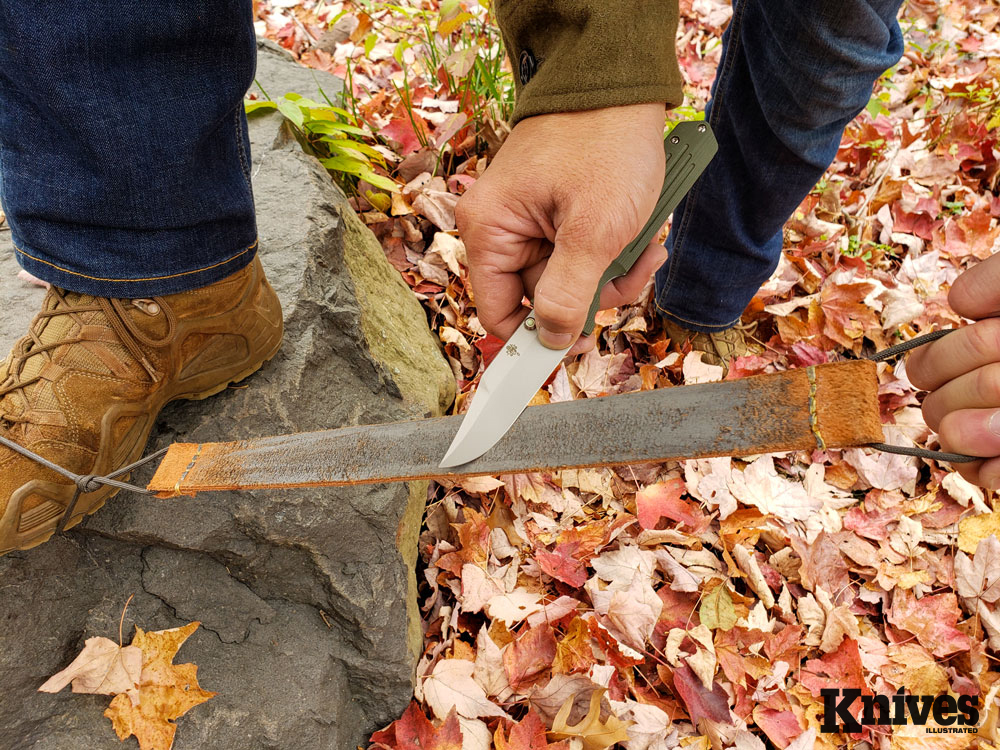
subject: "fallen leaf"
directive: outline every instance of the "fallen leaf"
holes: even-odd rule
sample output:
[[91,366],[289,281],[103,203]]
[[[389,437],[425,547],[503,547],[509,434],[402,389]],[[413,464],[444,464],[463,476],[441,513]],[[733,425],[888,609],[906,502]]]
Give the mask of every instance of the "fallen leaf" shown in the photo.
[[845,604],[833,608],[827,615],[820,645],[820,649],[826,654],[837,649],[844,638],[858,639],[860,633],[858,621]]
[[537,551],[535,556],[539,566],[545,573],[573,587],[580,587],[587,581],[586,565],[574,555],[579,551],[579,542],[558,543],[553,552],[542,550]]
[[882,672],[887,681],[898,687],[904,687],[911,695],[937,695],[947,692],[949,688],[948,677],[944,667],[923,647],[916,643],[891,644],[888,649],[889,663],[883,668]]
[[458,715],[467,718],[477,718],[487,716],[499,716],[506,717],[506,713],[487,698],[483,688],[473,678],[475,663],[464,659],[442,659],[436,664],[432,673],[425,680],[422,686],[424,698],[439,720],[448,717],[453,711],[457,711]]
[[723,582],[703,597],[699,612],[701,623],[710,629],[714,630],[719,629],[727,631],[735,626],[738,618],[733,600],[726,585]]
[[594,692],[590,700],[590,708],[586,716],[577,724],[570,726],[566,723],[573,706],[573,699],[569,697],[556,716],[549,735],[557,740],[572,739],[576,738],[582,741],[582,750],[604,750],[618,742],[624,742],[629,739],[627,729],[629,725],[611,714],[605,721],[600,720],[601,700],[605,692],[603,689]]
[[956,596],[952,593],[925,596],[919,600],[910,590],[898,589],[893,594],[891,606],[887,614],[888,621],[897,627],[914,634],[920,644],[929,649],[936,657],[944,657],[955,652],[969,650],[971,643],[968,636],[956,627],[961,614],[959,610]]
[[542,610],[541,595],[519,589],[512,592],[495,596],[485,603],[485,608],[490,617],[503,621],[508,627],[523,620],[532,614]]
[[693,533],[698,534],[706,529],[710,521],[698,504],[682,499],[687,487],[681,478],[676,478],[643,487],[636,495],[637,518],[642,529],[655,529],[660,519],[665,518],[689,527]]
[[778,475],[771,455],[765,455],[754,461],[742,471],[733,471],[728,483],[729,489],[738,500],[758,508],[763,513],[773,515],[784,521],[805,521],[822,508],[822,500],[810,497],[803,486]]
[[629,647],[641,653],[646,647],[646,642],[652,633],[664,604],[641,571],[635,571],[628,588],[599,590],[593,577],[587,584],[587,590],[591,597],[596,612],[606,617],[606,624],[616,637]]
[[972,560],[963,552],[959,551],[955,557],[956,588],[959,594],[964,597],[981,599],[991,603],[1000,600],[1000,541],[994,534],[979,542],[974,556]]
[[540,675],[552,667],[556,654],[556,642],[554,632],[551,626],[546,624],[530,628],[516,639],[503,652],[503,664],[511,687],[522,692],[525,685],[537,680]]
[[384,730],[375,733],[372,737],[372,742],[387,746],[391,745],[396,750],[463,750],[463,737],[457,713],[453,710],[438,728],[429,720],[416,702],[411,701],[403,715]]
[[70,665],[47,680],[38,690],[51,693],[58,692],[72,682],[72,692],[79,693],[116,695],[133,691],[138,687],[143,659],[142,651],[134,645],[123,647],[107,638],[101,637],[87,638],[83,649]]
[[526,716],[510,729],[509,735],[505,738],[502,726],[498,725],[494,735],[494,750],[569,750],[568,742],[548,743],[545,726],[535,710],[529,710]]
[[216,693],[202,689],[197,680],[197,666],[193,664],[174,664],[173,659],[181,646],[199,626],[199,621],[181,627],[148,632],[137,627],[131,645],[142,651],[142,664],[137,705],[125,694],[117,694],[104,714],[111,722],[119,738],[123,740],[135,734],[141,750],[170,750],[176,730],[175,720],[194,707],[214,697]]
[[697,726],[701,718],[705,718],[727,724],[731,723],[729,701],[727,694],[720,684],[714,682],[712,691],[707,690],[691,668],[686,665],[682,665],[673,671],[673,682],[674,686],[685,705],[693,723]]
[[584,672],[594,664],[593,649],[587,623],[581,617],[576,617],[570,623],[566,630],[566,634],[558,641],[555,656],[552,667],[554,671],[569,674],[576,672]]
[[962,519],[959,524],[958,547],[967,554],[974,554],[982,540],[992,535],[1000,537],[1000,512],[994,512],[969,517]]
[[537,710],[544,720],[551,723],[567,701],[572,701],[581,715],[589,704],[591,693],[601,688],[587,677],[582,675],[555,674],[544,686],[532,686],[528,696],[528,702],[531,707]]

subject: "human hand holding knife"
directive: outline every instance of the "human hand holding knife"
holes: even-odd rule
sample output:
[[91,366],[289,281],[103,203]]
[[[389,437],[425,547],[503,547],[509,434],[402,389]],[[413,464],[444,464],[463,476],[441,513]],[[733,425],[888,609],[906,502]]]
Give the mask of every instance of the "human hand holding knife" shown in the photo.
[[[446,468],[464,464],[486,453],[507,431],[548,376],[572,347],[575,337],[563,348],[548,348],[540,342],[534,313],[530,313],[521,323],[482,376],[470,408],[440,466]],[[718,146],[707,124],[703,122],[684,122],[678,124],[664,140],[665,174],[659,198],[648,221],[639,233],[608,267],[601,278],[591,303],[583,330],[586,336],[594,329],[594,315],[600,307],[601,293],[607,283],[626,274],[634,266],[671,213],[710,161]]]

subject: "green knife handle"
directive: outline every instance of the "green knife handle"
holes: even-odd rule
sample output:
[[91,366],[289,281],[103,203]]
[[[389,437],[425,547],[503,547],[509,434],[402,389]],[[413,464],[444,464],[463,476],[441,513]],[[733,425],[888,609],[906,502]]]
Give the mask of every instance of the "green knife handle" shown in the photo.
[[649,220],[637,236],[610,265],[602,277],[591,305],[583,331],[583,335],[589,335],[595,327],[594,317],[599,308],[600,293],[606,284],[628,272],[714,156],[717,150],[717,143],[709,125],[705,122],[685,121],[677,124],[663,141],[666,160],[664,183],[657,203]]

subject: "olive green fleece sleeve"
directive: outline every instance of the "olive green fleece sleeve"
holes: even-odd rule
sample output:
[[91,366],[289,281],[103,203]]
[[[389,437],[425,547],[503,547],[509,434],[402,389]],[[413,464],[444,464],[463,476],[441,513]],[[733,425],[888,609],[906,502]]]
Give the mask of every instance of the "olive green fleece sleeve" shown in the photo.
[[495,13],[514,71],[516,102],[511,125],[526,117],[540,114],[593,109],[640,103],[663,102],[676,107],[682,100],[681,77],[676,58],[675,37],[678,20],[678,0],[496,0]]

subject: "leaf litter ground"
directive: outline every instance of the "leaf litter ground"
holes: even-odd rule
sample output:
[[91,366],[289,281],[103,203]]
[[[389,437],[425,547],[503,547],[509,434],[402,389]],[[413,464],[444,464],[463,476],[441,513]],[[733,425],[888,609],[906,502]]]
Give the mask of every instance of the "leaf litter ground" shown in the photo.
[[[605,748],[615,744],[632,750],[680,748],[946,750],[998,743],[995,654],[1000,642],[1000,548],[995,495],[972,486],[945,466],[902,456],[845,450],[496,477],[433,485],[420,547],[425,642],[415,699],[401,719],[372,737],[374,748]],[[843,359],[961,321],[946,305],[946,291],[963,268],[994,253],[1000,235],[996,136],[1000,125],[1000,14],[995,3],[909,2],[900,15],[907,41],[905,56],[876,86],[870,106],[847,129],[834,164],[787,224],[782,262],[745,313],[761,352],[735,360],[728,378]],[[454,233],[454,202],[486,167],[506,132],[502,120],[510,86],[509,67],[494,76],[492,90],[476,77],[476,56],[496,56],[497,36],[483,7],[455,0],[408,5],[273,0],[259,5],[257,26],[308,65],[349,77],[353,106],[398,188],[387,192],[361,182],[352,202],[425,308],[460,384],[460,412],[500,342],[486,335],[476,317],[461,243]],[[534,403],[593,397],[719,379],[722,372],[666,339],[647,293],[635,305],[598,314],[597,349],[561,366]],[[869,694],[972,695],[984,698],[984,723],[979,735],[928,735],[924,726],[874,726],[856,735],[821,733],[822,688],[855,687]],[[682,0],[678,47],[688,100],[670,119],[693,117],[705,104],[731,8],[714,0]],[[880,403],[888,442],[934,445],[902,364],[880,367]]]

